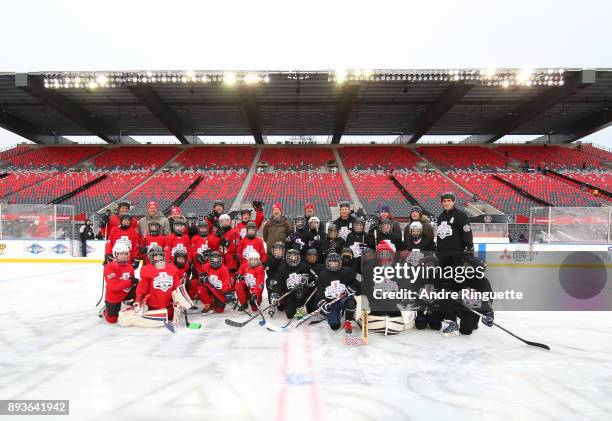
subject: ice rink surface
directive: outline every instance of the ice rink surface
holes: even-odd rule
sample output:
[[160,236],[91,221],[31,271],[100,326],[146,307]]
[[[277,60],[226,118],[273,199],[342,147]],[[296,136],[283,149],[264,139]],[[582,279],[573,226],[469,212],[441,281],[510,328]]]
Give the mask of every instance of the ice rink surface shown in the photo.
[[[326,323],[310,326],[306,324],[288,333],[271,332],[254,322],[240,329],[224,325],[224,318],[239,320],[246,318],[232,311],[219,315],[190,317],[202,323],[201,330],[179,329],[175,335],[164,329],[123,328],[107,324],[98,318],[95,304],[100,295],[102,266],[98,264],[0,263],[0,399],[70,399],[70,416],[59,419],[90,420],[260,420],[267,421],[326,420],[343,421],[374,420],[612,420],[612,313],[542,312],[498,312],[496,321],[524,338],[548,344],[552,351],[527,346],[496,328],[482,327],[469,337],[446,338],[432,331],[408,331],[396,337],[370,336],[369,346],[348,347],[341,344],[342,332],[331,332]],[[277,315],[274,319],[279,324],[284,318]]]

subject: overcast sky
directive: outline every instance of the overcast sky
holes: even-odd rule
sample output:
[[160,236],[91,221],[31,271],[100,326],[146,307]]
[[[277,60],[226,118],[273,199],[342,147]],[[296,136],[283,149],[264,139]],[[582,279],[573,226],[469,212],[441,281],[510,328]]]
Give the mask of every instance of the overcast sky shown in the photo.
[[[612,0],[583,0],[578,2],[526,0],[500,1],[483,0],[389,1],[324,0],[292,1],[204,1],[108,0],[104,1],[49,0],[37,2],[25,1],[2,2],[0,24],[0,72],[29,71],[211,69],[288,69],[380,68],[549,67],[612,68]],[[612,147],[612,127],[584,139]],[[0,129],[0,148],[24,139]]]

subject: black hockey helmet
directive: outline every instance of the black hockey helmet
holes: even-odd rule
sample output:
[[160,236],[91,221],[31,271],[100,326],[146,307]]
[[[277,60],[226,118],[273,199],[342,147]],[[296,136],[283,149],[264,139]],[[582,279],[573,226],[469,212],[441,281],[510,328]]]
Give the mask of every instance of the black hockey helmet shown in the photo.
[[282,242],[276,242],[271,246],[272,252],[272,256],[276,259],[280,259],[284,258],[285,250],[285,244]]
[[[132,220],[132,215],[128,213],[124,213],[120,215],[119,220],[120,218],[120,223],[122,227],[128,228],[131,226]],[[127,224],[124,224],[124,221],[127,221]]]
[[286,253],[285,259],[287,263],[290,267],[297,267],[301,260],[300,252],[294,249],[288,249]]
[[300,231],[305,227],[305,218],[302,216],[298,216],[294,218],[294,224],[295,230]]
[[341,257],[343,261],[344,264],[350,263],[350,262],[353,258],[354,257],[353,252],[349,247],[343,247],[341,251]]
[[178,235],[180,233],[181,235],[184,231],[186,224],[186,220],[184,217],[180,216],[173,220],[173,227],[174,233]]
[[342,258],[338,253],[332,252],[326,257],[325,264],[327,270],[332,271],[339,271],[342,266]]
[[380,231],[385,234],[387,234],[391,232],[392,230],[393,224],[391,220],[387,219],[382,219],[380,222]]
[[196,214],[192,212],[190,212],[186,214],[186,219],[189,224],[194,223],[194,224],[197,223],[198,218]]
[[225,205],[223,201],[219,200],[215,200],[213,206],[213,208],[217,206],[221,206],[221,207],[225,208]]
[[160,234],[161,230],[161,226],[159,222],[157,221],[150,221],[148,224],[148,228],[149,234],[155,236]]
[[[333,223],[330,223],[327,228],[327,233],[328,235],[332,240],[337,238],[338,236],[338,230],[337,226]],[[333,236],[332,234],[333,232]]]
[[187,250],[184,248],[178,248],[173,251],[173,264],[180,269],[184,268],[187,262]]
[[317,249],[313,248],[309,249],[308,249],[305,255],[307,261],[311,264],[313,264],[317,262],[319,257],[319,253],[318,253]]
[[446,199],[451,199],[454,203],[456,200],[455,193],[448,191],[441,195],[440,200],[442,201]]
[[209,256],[209,262],[211,267],[215,269],[216,269],[220,268],[223,262],[223,258],[219,252],[217,251],[212,251]]
[[252,239],[256,237],[257,230],[257,226],[255,222],[251,221],[246,224],[246,237],[250,239]]
[[362,218],[361,217],[357,217],[353,223],[353,231],[357,234],[361,234],[364,232],[365,228],[365,220]]
[[118,202],[117,207],[118,210],[123,207],[127,207],[128,210],[131,209],[131,204],[129,201],[125,200],[122,200]]

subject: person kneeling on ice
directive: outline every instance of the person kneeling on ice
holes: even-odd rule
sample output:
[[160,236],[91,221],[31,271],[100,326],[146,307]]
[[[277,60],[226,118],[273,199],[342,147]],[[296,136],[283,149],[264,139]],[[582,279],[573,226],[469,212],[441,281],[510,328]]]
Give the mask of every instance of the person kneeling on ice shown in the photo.
[[[301,317],[301,309],[305,306],[309,313],[315,310],[315,301],[311,297],[316,285],[315,276],[311,273],[307,264],[301,261],[301,256],[298,250],[293,249],[289,249],[286,253],[284,262],[277,271],[274,279],[270,281],[270,300],[272,305],[278,304],[278,309],[285,312],[287,318],[292,319],[294,316]],[[284,299],[279,301],[279,297],[286,294],[291,291]]]
[[174,324],[178,324],[179,308],[188,309],[193,305],[187,294],[179,276],[177,268],[172,264],[166,264],[165,253],[161,247],[156,245],[149,248],[148,256],[150,263],[143,266],[140,272],[140,280],[136,289],[136,297],[132,307],[120,312],[118,320],[119,324],[123,326],[158,327],[166,325],[169,320],[173,320]]
[[[321,313],[326,315],[329,326],[333,330],[338,330],[341,325],[341,313],[344,312],[344,329],[347,334],[352,333],[352,322],[357,304],[354,297],[357,293],[359,288],[354,272],[350,269],[342,266],[342,259],[340,255],[336,253],[330,253],[326,258],[325,263],[326,269],[320,273],[317,288],[318,307],[322,309]],[[332,302],[340,297],[338,301]]]
[[102,314],[108,323],[117,323],[119,313],[121,309],[121,305],[123,301],[133,300],[135,297],[136,285],[138,281],[134,276],[134,268],[129,264],[131,250],[127,244],[123,242],[117,242],[112,249],[113,260],[104,266],[104,277],[106,285],[105,294],[105,306]]
[[231,278],[228,268],[224,265],[222,255],[217,250],[210,253],[208,261],[203,266],[202,270],[199,275],[199,285],[197,289],[197,295],[203,305],[202,314],[206,314],[213,310],[217,313],[224,312],[225,307],[228,302],[236,296],[232,291]]
[[247,257],[247,262],[240,267],[237,277],[237,281],[234,287],[239,305],[239,311],[245,311],[249,303],[252,311],[257,311],[261,304],[264,286],[264,270],[261,262],[259,252],[252,250]]
[[[482,273],[482,276],[477,275],[473,276],[456,276],[449,289],[457,292],[461,295],[458,300],[445,300],[443,314],[445,319],[442,324],[442,331],[446,337],[456,336],[460,334],[465,335],[470,335],[478,326],[479,317],[485,326],[492,327],[494,320],[494,313],[491,306],[491,301],[482,301],[475,293],[492,292],[490,281],[484,276],[485,264],[481,259],[475,256],[466,256],[463,262],[463,267],[471,267],[476,274]],[[481,317],[469,309],[472,309],[484,315]],[[457,318],[461,321],[457,325]]]

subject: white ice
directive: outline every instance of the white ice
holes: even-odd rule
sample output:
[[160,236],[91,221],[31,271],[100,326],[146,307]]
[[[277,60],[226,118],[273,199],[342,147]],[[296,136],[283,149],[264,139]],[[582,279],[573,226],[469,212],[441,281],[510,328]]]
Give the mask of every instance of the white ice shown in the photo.
[[202,322],[202,330],[178,329],[175,335],[164,329],[123,328],[109,325],[98,318],[95,306],[101,290],[101,264],[34,264],[0,263],[0,399],[70,399],[70,416],[61,419],[88,420],[256,420],[269,421],[323,420],[346,421],[371,420],[510,420],[612,420],[612,313],[545,312],[498,312],[496,321],[525,338],[549,344],[551,352],[525,345],[496,328],[481,327],[470,337],[445,338],[431,331],[409,331],[394,337],[370,336],[370,344],[359,348],[340,345],[343,333],[330,331],[326,323],[310,326],[306,324],[288,333],[270,332],[254,322],[241,329],[224,325],[224,318],[244,319],[234,312],[210,316],[192,316],[192,321]]

